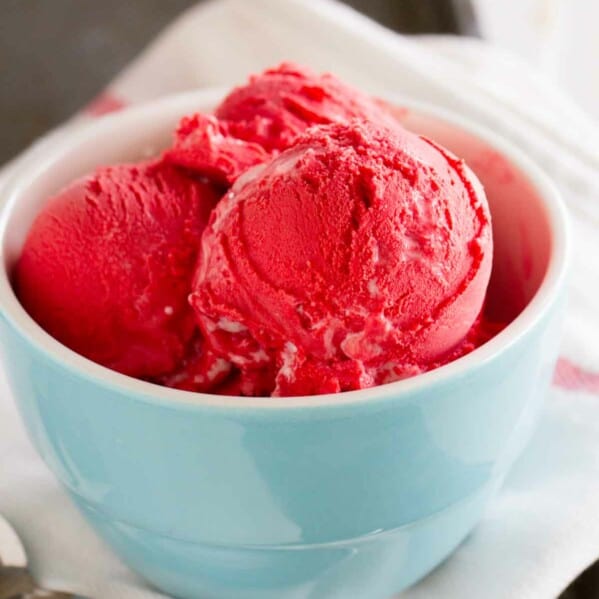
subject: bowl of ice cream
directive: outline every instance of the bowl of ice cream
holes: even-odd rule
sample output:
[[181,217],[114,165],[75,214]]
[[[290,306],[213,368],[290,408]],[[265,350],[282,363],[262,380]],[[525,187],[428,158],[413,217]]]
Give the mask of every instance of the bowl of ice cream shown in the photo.
[[[178,597],[385,597],[418,580],[450,554],[475,526],[532,432],[556,360],[567,248],[564,210],[555,187],[529,159],[498,136],[443,110],[389,97],[400,123],[462,157],[484,185],[493,224],[493,263],[485,310],[490,320],[510,324],[475,350],[415,376],[345,392],[304,395],[261,397],[195,392],[166,387],[109,369],[60,343],[30,316],[13,290],[14,276],[30,227],[50,196],[98,166],[136,160],[169,146],[172,131],[182,115],[214,107],[225,93],[217,90],[173,97],[107,117],[39,149],[20,165],[2,190],[0,298],[3,359],[17,404],[35,447],[90,523],[124,561],[158,587]],[[236,320],[228,319],[215,329],[214,347],[229,351],[236,339],[240,366],[256,348],[248,344]],[[226,286],[208,295],[200,285],[192,297],[208,331],[214,307],[230,301]],[[290,166],[288,159],[267,171],[258,166],[251,178],[267,176],[270,190],[280,184],[275,178]],[[110,351],[110,357],[131,338],[146,344],[145,329],[138,323]],[[227,161],[219,174],[223,182],[238,175]],[[223,265],[222,255],[201,267],[211,274]],[[127,368],[151,363],[138,351]],[[303,380],[321,381],[321,371],[308,370]],[[259,150],[250,147],[245,155],[251,167]],[[227,304],[228,311],[249,305],[250,300]],[[443,344],[451,325],[436,331]],[[155,182],[156,190],[166,185],[162,172]],[[194,194],[189,195],[191,213],[197,214]],[[345,143],[343,134],[331,133],[337,144]],[[195,230],[184,217],[186,234]],[[287,330],[287,317],[277,330]],[[389,158],[391,170],[401,168]],[[84,329],[87,337],[98,332]]]

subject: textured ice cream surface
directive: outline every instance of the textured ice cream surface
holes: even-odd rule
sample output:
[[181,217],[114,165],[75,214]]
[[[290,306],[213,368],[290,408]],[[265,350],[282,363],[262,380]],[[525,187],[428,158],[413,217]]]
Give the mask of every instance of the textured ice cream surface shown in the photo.
[[342,82],[331,74],[317,74],[305,68],[289,63],[284,63],[250,78],[247,83],[236,88],[216,107],[214,116],[198,114],[184,118],[177,129],[174,146],[164,154],[168,161],[193,169],[220,182],[231,183],[249,167],[263,162],[271,156],[289,147],[308,128],[315,125],[349,121],[355,117],[392,128],[399,125],[382,105],[369,96]]
[[157,378],[155,382],[169,387],[187,391],[219,393],[220,386],[230,378],[232,367],[231,363],[222,357],[217,355],[208,348],[201,334],[197,331],[184,356],[180,361],[176,368],[164,376]]
[[182,119],[176,131],[176,141],[173,147],[166,152],[164,157],[166,161],[192,170],[215,181],[219,184],[230,185],[247,169],[268,160],[271,156],[262,146],[257,143],[240,139],[231,134],[229,124],[225,121],[220,121],[211,115],[197,114]]
[[217,117],[228,122],[236,137],[258,143],[268,151],[287,149],[309,126],[348,121],[357,118],[381,125],[398,126],[391,114],[370,96],[346,84],[330,73],[317,74],[306,68],[290,63],[284,63],[251,77],[247,84],[235,88],[221,103],[214,112]]
[[142,378],[153,378],[172,371],[180,364],[197,329],[193,313],[188,303],[188,295],[201,235],[218,197],[212,186],[169,165],[154,162],[105,167],[72,183],[48,201],[32,225],[15,271],[15,285],[18,296],[28,312],[46,331],[75,351],[105,366],[126,374]]
[[294,145],[264,166],[245,174],[218,205],[204,234],[191,299],[201,328],[213,351],[236,366],[247,381],[271,376],[268,391],[276,395],[301,395],[357,389],[400,379],[434,367],[463,343],[481,312],[491,269],[492,245],[489,209],[481,185],[463,162],[439,146],[398,127],[389,128],[373,122],[355,120],[350,123],[315,127],[302,134]]

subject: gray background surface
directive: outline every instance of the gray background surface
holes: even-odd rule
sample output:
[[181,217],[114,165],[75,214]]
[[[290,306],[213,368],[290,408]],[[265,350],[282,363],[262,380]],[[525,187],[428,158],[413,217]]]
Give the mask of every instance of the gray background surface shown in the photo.
[[[0,164],[12,157],[42,133],[65,119],[89,101],[166,25],[185,9],[195,4],[197,0],[0,0]],[[450,0],[346,0],[353,6],[391,27],[406,32],[437,31],[450,32],[459,29]]]

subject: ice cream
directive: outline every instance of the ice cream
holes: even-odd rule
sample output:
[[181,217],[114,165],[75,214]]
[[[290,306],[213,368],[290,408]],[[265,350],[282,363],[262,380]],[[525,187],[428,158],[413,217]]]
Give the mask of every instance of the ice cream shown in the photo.
[[232,369],[232,365],[229,361],[214,353],[206,344],[201,333],[197,330],[184,356],[179,362],[175,369],[160,377],[154,379],[157,383],[170,387],[182,390],[202,392],[220,393],[220,387],[234,378],[230,376]]
[[493,248],[489,211],[484,192],[468,166],[445,149],[400,127],[381,103],[335,79],[288,63],[251,78],[247,84],[233,90],[211,114],[194,114],[181,120],[173,146],[152,162],[101,168],[62,190],[45,205],[32,226],[15,270],[16,293],[32,317],[54,337],[82,355],[122,373],[183,390],[237,395],[284,396],[322,394],[364,388],[419,374],[462,356],[490,338],[501,325],[487,322],[481,315],[490,274]]
[[183,118],[178,126],[174,146],[163,155],[166,161],[193,171],[203,176],[208,177],[219,184],[227,186],[234,182],[244,171],[251,167],[264,162],[270,158],[270,154],[260,144],[236,138],[231,132],[229,123],[219,120],[211,115],[196,114]]
[[165,155],[167,160],[194,170],[222,182],[231,183],[249,167],[264,162],[272,155],[287,148],[310,126],[348,121],[354,117],[394,128],[398,124],[381,103],[342,82],[330,74],[317,74],[305,68],[289,63],[285,63],[251,77],[248,83],[234,89],[215,110],[214,116],[198,114],[183,119],[177,131],[174,145]]
[[239,369],[240,386],[248,395],[265,391],[251,388],[254,381],[270,377],[267,390],[275,395],[301,395],[357,389],[395,380],[423,372],[453,355],[476,323],[484,301],[491,268],[492,244],[489,209],[481,185],[464,163],[439,146],[398,127],[388,128],[372,122],[357,120],[309,129],[294,145],[269,162],[245,173],[218,205],[204,233],[191,299],[200,326],[212,350]]
[[70,348],[105,366],[134,377],[151,378],[171,372],[181,363],[197,330],[193,313],[187,300],[201,234],[218,197],[210,184],[190,177],[174,167],[159,163],[103,167],[91,175],[76,181],[50,199],[36,219],[29,233],[16,269],[15,284],[20,300],[31,316],[48,332]]

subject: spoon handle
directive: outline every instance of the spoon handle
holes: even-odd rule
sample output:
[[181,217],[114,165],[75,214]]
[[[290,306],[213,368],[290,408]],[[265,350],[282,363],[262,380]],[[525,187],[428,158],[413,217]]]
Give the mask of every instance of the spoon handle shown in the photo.
[[73,594],[46,590],[38,588],[29,573],[25,568],[13,567],[0,566],[0,599],[75,599]]
[[39,588],[21,595],[19,595],[13,599],[74,599],[74,595],[67,593],[60,592],[41,589]]
[[21,596],[35,589],[35,583],[26,569],[18,567],[9,567],[0,565],[0,599],[13,599]]

